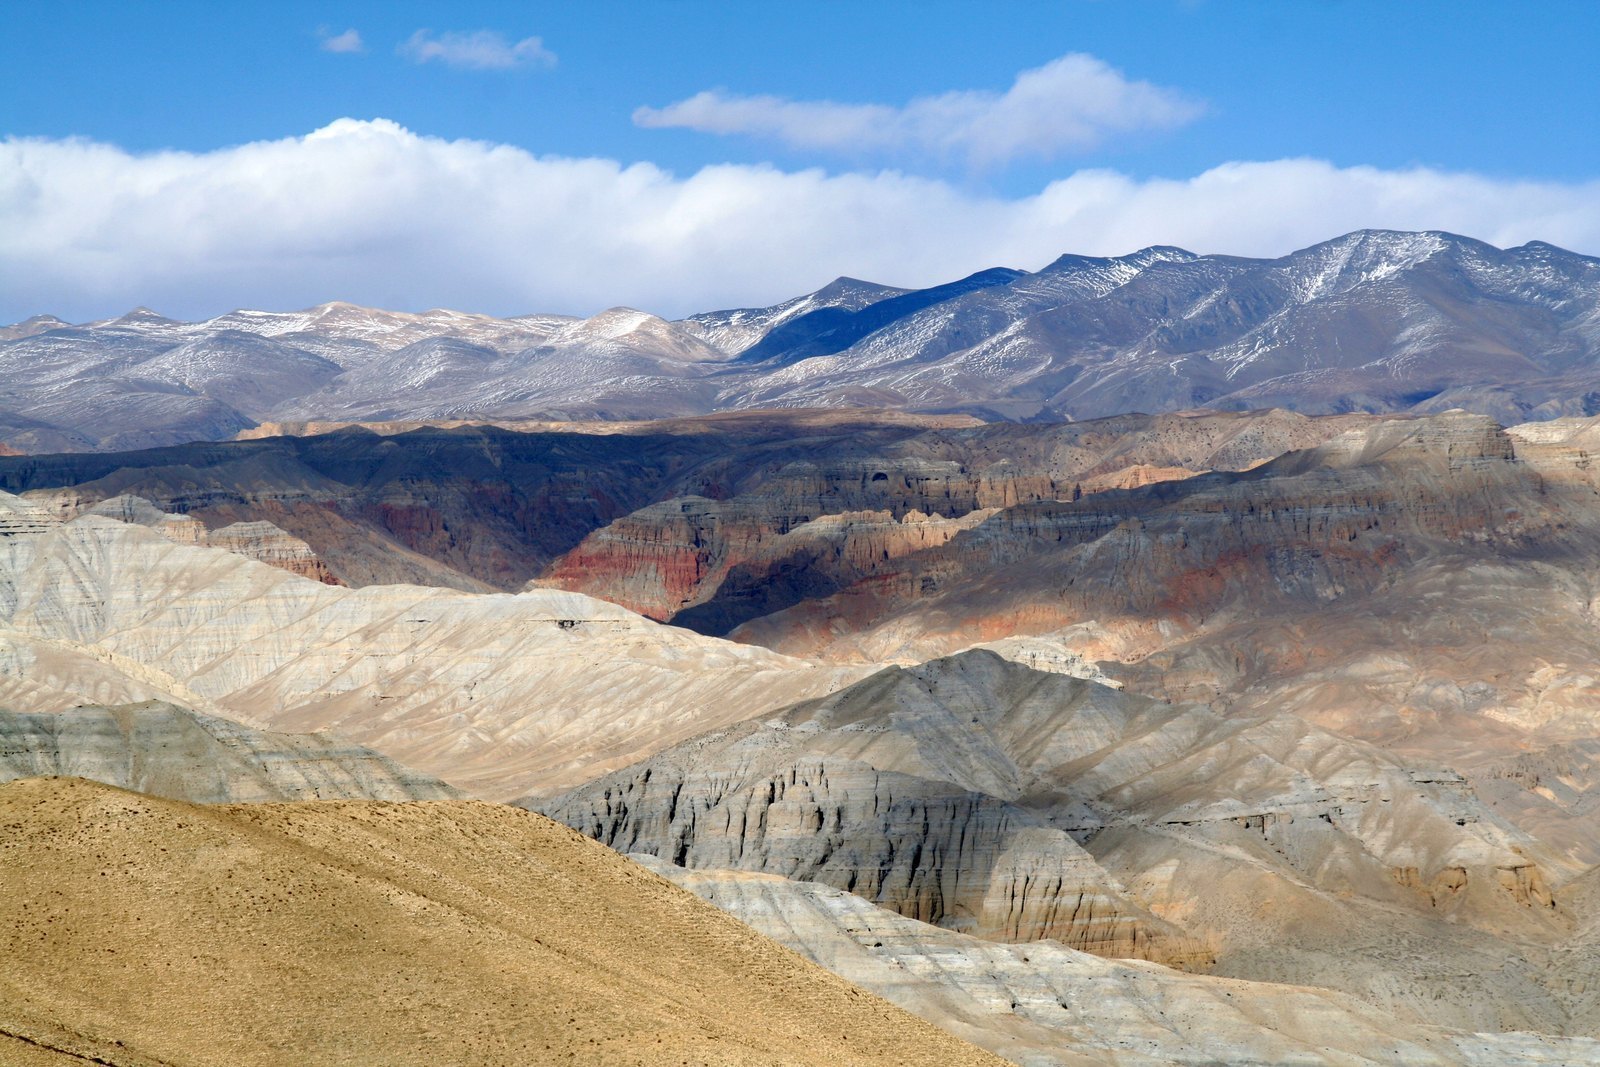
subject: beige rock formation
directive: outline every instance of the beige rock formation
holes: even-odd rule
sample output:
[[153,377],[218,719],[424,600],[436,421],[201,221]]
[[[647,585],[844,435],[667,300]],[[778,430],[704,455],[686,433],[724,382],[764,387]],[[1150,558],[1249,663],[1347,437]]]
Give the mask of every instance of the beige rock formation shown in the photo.
[[498,798],[557,789],[630,763],[668,744],[806,696],[828,692],[860,676],[860,668],[830,668],[656,624],[612,605],[577,594],[545,590],[516,595],[477,595],[403,585],[350,590],[322,585],[223,551],[177,545],[143,527],[89,515],[61,525],[31,525],[0,543],[0,702],[27,711],[54,711],[69,703],[124,703],[159,698],[265,728],[294,732],[328,729],[477,794]]
[[330,585],[342,584],[306,542],[290,535],[270,522],[252,521],[231,524],[209,532],[204,543],[210,547],[219,548]]
[[489,1063],[789,1065],[976,1065],[1002,1062],[822,970],[638,866],[530,812],[472,802],[397,804],[349,802],[201,807],[72,779],[27,779],[0,788],[0,1057],[21,1064],[227,1064],[245,1067],[332,1063],[477,1067]]
[[57,521],[47,508],[8,493],[0,493],[0,536],[8,537],[43,532],[55,525]]
[[169,704],[154,702],[113,707],[76,707],[62,712],[29,714],[0,710],[0,782],[36,776],[78,777],[144,793],[197,803],[271,802],[326,799],[413,800],[447,800],[461,795],[437,779],[412,771],[371,750],[326,735],[284,734],[259,731]]
[[343,585],[306,542],[265,521],[238,522],[209,531],[203,522],[193,516],[163,513],[148,500],[133,495],[120,495],[96,503],[82,512],[151,527],[176,544],[218,548],[330,585]]

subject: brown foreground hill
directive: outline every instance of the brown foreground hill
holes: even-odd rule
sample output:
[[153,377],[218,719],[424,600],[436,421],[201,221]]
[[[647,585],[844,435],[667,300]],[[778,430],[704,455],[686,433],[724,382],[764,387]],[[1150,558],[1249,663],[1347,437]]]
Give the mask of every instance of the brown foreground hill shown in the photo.
[[613,852],[533,813],[475,802],[334,802],[247,806],[196,806],[78,780],[35,778],[0,785],[0,1062],[27,1064],[185,1065],[348,1064],[986,1064],[1002,1062],[818,968]]

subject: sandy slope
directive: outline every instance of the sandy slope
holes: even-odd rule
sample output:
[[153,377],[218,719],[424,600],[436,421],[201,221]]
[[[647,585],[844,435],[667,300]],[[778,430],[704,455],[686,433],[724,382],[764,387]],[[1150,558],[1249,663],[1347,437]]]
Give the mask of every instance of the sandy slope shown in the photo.
[[473,802],[398,804],[355,801],[211,808],[164,800],[74,779],[26,779],[0,786],[0,1050],[6,1062],[199,1065],[603,1063],[610,1064],[979,1064],[1000,1062],[830,975],[610,851],[531,813]]

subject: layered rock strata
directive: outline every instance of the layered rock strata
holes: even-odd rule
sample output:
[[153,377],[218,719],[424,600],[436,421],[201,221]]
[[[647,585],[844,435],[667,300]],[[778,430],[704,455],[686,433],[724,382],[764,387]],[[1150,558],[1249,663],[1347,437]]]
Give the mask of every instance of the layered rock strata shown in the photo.
[[163,513],[150,502],[137,496],[123,495],[99,501],[84,512],[150,527],[174,543],[219,548],[325,584],[336,585],[343,584],[307,544],[269,522],[261,521],[234,523],[211,531],[195,516]]
[[860,584],[869,587],[898,573],[902,558],[919,556],[984,523],[999,510],[1048,501],[1078,499],[1114,489],[1190,478],[1205,470],[1250,468],[1292,448],[1324,441],[1352,422],[1348,419],[1313,420],[1281,412],[1240,415],[1209,413],[1156,417],[1130,416],[1052,427],[999,426],[927,433],[859,459],[806,457],[732,487],[737,493],[722,499],[688,496],[667,500],[623,517],[593,533],[551,567],[540,583],[584,591],[706,633],[724,633],[741,623]]
[[[1548,890],[1575,869],[1488,810],[1456,774],[1417,771],[1382,753],[1288,717],[1226,719],[1200,707],[1167,705],[1059,674],[1035,672],[982,651],[908,669],[892,668],[835,695],[709,734],[535,806],[620,850],[648,853],[680,866],[761,871],[847,889],[911,918],[1002,941],[1050,938],[1107,955],[1153,958],[1238,976],[1337,986],[1425,1020],[1417,998],[1390,993],[1439,965],[1482,966],[1505,934],[1549,943],[1572,926]],[[1374,925],[1415,945],[1413,956],[1330,975],[1329,958]],[[1560,1025],[1563,1010],[1531,963],[1515,979],[1524,1002],[1503,1011],[1495,1026]],[[1455,990],[1453,1025],[1495,998],[1499,979],[1482,977]],[[1321,913],[1325,929],[1304,925]]]

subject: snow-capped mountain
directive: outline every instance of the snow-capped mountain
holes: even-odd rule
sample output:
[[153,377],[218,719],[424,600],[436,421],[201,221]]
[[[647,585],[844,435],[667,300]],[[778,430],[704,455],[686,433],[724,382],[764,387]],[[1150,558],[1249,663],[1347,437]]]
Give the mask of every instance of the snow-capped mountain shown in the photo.
[[265,420],[493,417],[649,417],[766,406],[867,406],[967,412],[1003,418],[1080,418],[1126,411],[1279,406],[1310,412],[1470,409],[1513,420],[1600,412],[1600,261],[1537,242],[1506,250],[1451,234],[1360,231],[1274,260],[1245,259],[1156,246],[1114,259],[1065,255],[1035,273],[997,267],[945,285],[909,291],[846,278],[773,307],[709,312],[674,322],[620,307],[584,319],[544,314],[501,319],[440,309],[413,315],[332,303],[292,314],[240,310],[200,323],[175,322],[143,307],[113,320],[73,326],[44,315],[0,330],[0,440],[29,451],[124,448],[226,436]]

